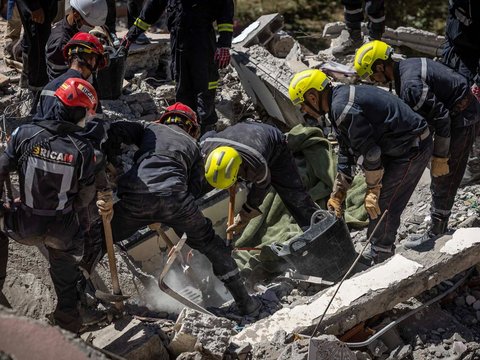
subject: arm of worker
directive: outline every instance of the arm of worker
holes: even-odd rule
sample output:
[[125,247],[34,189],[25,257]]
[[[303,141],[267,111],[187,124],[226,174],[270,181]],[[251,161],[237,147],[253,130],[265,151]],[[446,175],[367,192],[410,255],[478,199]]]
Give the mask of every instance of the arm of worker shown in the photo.
[[16,3],[19,8],[25,8],[29,10],[31,14],[32,21],[42,24],[44,22],[45,16],[43,9],[39,0],[15,0]]
[[411,84],[411,86],[407,86],[402,98],[412,109],[421,115],[427,120],[428,124],[434,128],[435,133],[434,148],[433,155],[439,157],[447,158],[449,153],[451,130],[451,120],[449,111],[445,106],[428,87],[425,83]]
[[203,160],[200,153],[199,147],[197,152],[196,157],[194,161],[191,165],[189,170],[188,187],[189,192],[193,195],[195,199],[200,198],[203,194],[204,183],[205,177],[205,170]]
[[111,122],[109,130],[107,131],[108,137],[107,143],[109,143],[108,147],[109,146],[113,148],[120,147],[121,144],[131,145],[134,144],[140,146],[142,141],[145,129],[145,124],[142,122],[123,120]]
[[429,125],[433,127],[435,132],[434,137],[434,147],[432,156],[430,169],[432,177],[437,177],[449,174],[449,167],[448,163],[450,143],[451,133],[451,120],[449,111],[445,106],[428,87],[423,81],[421,84],[412,84],[412,86],[408,86],[403,96],[404,101],[411,106],[414,111],[425,117]]
[[94,167],[95,169],[95,156],[93,147],[89,144],[82,149],[82,162],[79,167],[81,167],[78,182],[79,180],[79,190],[77,196],[75,200],[75,209],[78,210],[86,207],[92,202],[95,197],[96,191]]
[[349,151],[347,146],[340,140],[339,143],[339,150],[337,168],[337,173],[330,198],[327,202],[327,208],[335,213],[336,216],[340,218],[343,214],[343,204],[346,198],[349,189],[353,180],[355,169],[355,160],[353,155]]
[[47,71],[50,78],[55,78],[61,75],[69,69],[68,65],[63,54],[63,49],[69,39],[65,36],[50,36],[48,40],[45,48],[45,52],[47,65]]
[[148,30],[149,27],[156,22],[157,22],[165,10],[168,0],[146,0],[143,5],[142,9],[139,16],[135,21],[133,26],[131,26],[129,30],[122,43],[127,49],[138,37],[141,34]]
[[233,0],[222,0],[220,2],[221,8],[219,9],[218,16],[216,20],[217,24],[217,28],[219,35],[217,42],[217,47],[214,58],[217,65],[220,69],[226,68],[230,62],[230,50],[232,41],[233,33],[233,24],[234,8],[234,4]]

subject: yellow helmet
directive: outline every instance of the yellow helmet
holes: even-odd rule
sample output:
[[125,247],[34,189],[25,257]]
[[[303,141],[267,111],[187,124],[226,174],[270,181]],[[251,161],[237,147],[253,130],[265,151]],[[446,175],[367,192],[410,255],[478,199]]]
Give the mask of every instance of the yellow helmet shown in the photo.
[[308,69],[295,74],[290,83],[289,90],[289,94],[290,98],[294,105],[298,105],[304,102],[304,94],[309,90],[313,88],[319,91],[323,91],[327,86],[330,82],[330,81],[325,73],[319,70],[315,69]]
[[215,188],[226,189],[232,186],[236,182],[239,169],[242,162],[242,159],[239,153],[234,148],[227,146],[220,146],[212,151],[208,156],[205,166],[205,176],[209,184]]
[[390,57],[393,52],[393,48],[384,42],[378,40],[374,40],[365,44],[358,49],[357,49],[354,60],[354,67],[359,76],[363,79],[368,77],[373,74],[372,65],[377,60],[386,60]]

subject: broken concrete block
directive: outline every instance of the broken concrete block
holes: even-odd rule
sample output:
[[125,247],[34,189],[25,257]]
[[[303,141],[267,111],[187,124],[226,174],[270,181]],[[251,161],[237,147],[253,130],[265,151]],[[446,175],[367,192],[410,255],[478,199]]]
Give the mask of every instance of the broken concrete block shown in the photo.
[[164,360],[169,360],[169,355],[158,333],[162,331],[160,324],[152,323],[146,324],[136,319],[129,317],[125,317],[108,326],[99,330],[88,332],[82,335],[82,339],[92,338],[92,344],[97,347],[114,353],[128,359],[143,360],[153,359]]
[[321,336],[307,340],[308,350],[308,360],[335,360],[339,359],[348,360],[356,360],[357,358],[354,352],[349,349],[347,345],[339,341],[335,336],[329,335],[321,335]]
[[248,48],[249,47],[256,44],[265,45],[273,38],[275,33],[276,33],[283,28],[284,22],[283,16],[278,13],[274,13],[261,16],[254,22],[244,29],[241,34],[234,38],[232,43],[241,46]]
[[90,347],[82,341],[76,338],[74,334],[56,327],[51,326],[32,319],[18,316],[12,311],[0,306],[0,357],[3,359],[29,359],[33,360],[46,359],[66,359],[77,360],[100,359],[108,359],[102,353]]
[[207,315],[194,310],[185,308],[180,314],[175,325],[176,334],[167,348],[176,356],[184,352],[192,352],[199,347],[205,352],[209,354],[216,359],[222,359],[229,343],[231,337],[237,333],[233,328],[237,325],[228,319]]
[[5,75],[0,73],[0,88],[3,87],[4,87],[8,86],[10,81],[9,77]]
[[[397,248],[399,253],[387,261],[354,276],[346,280],[340,288],[318,330],[323,333],[340,334],[345,332],[360,322],[391,309],[397,304],[423,292],[480,262],[480,228],[458,229],[452,236],[446,235],[437,239],[431,250],[422,252]],[[270,317],[259,321],[251,326],[247,327],[232,339],[237,343],[247,342],[254,343],[270,340],[275,332],[283,328],[287,333],[292,332],[306,333],[311,332],[324,312],[336,288],[334,286],[315,295],[308,304],[299,305],[289,309],[285,308],[280,310]]]
[[295,44],[295,40],[289,35],[285,31],[280,31],[274,34],[272,38],[268,43],[266,47],[270,52],[273,56],[280,58],[286,58],[289,54]]

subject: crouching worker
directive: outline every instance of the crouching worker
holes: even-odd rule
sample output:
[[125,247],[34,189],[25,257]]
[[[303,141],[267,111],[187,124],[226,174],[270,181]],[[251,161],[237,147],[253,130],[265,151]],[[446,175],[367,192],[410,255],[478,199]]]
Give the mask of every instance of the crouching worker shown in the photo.
[[55,92],[56,101],[50,119],[35,120],[30,124],[22,125],[14,131],[5,152],[0,158],[0,187],[2,188],[11,171],[17,170],[19,176],[20,192],[20,202],[11,204],[4,214],[2,232],[0,239],[0,280],[2,285],[6,275],[6,261],[8,257],[8,239],[5,235],[24,245],[45,245],[48,251],[50,273],[57,297],[57,303],[53,316],[55,323],[67,330],[78,332],[83,325],[78,306],[77,282],[79,278],[78,262],[82,257],[84,241],[76,213],[88,204],[95,195],[94,178],[94,151],[89,142],[76,134],[85,126],[86,117],[95,112],[97,104],[96,92],[88,82],[82,79],[69,78]]
[[337,175],[332,194],[327,204],[330,209],[335,211],[338,217],[342,215],[342,205],[352,181],[356,164],[360,163],[364,171],[367,188],[364,204],[370,219],[367,236],[371,234],[379,220],[382,212],[388,210],[384,220],[379,226],[371,241],[372,246],[364,261],[368,263],[379,263],[394,255],[396,234],[400,223],[400,217],[410,198],[431,156],[433,145],[426,120],[412,110],[401,100],[395,96],[375,87],[346,85],[332,86],[326,75],[321,70],[305,70],[295,75],[290,84],[289,93],[293,104],[301,106],[303,111],[316,118],[322,115],[328,114],[339,143]]
[[205,170],[205,176],[208,182],[215,188],[226,189],[235,184],[237,177],[252,184],[246,202],[232,224],[226,230],[237,233],[247,226],[250,220],[262,213],[258,208],[262,203],[271,186],[276,190],[284,204],[299,226],[304,230],[309,227],[312,215],[319,208],[305,189],[297,168],[292,154],[287,145],[286,136],[275,127],[252,120],[248,120],[229,127],[222,131],[217,133],[213,131],[207,133],[202,137],[201,146],[203,155],[206,159]]
[[199,125],[194,111],[180,102],[168,107],[157,123],[147,123],[123,121],[113,122],[109,130],[107,148],[118,148],[121,143],[138,145],[139,149],[135,155],[133,167],[117,180],[117,194],[120,199],[114,206],[114,215],[111,223],[114,241],[118,242],[131,236],[135,231],[154,223],[161,223],[174,229],[177,234],[187,234],[187,245],[207,256],[212,264],[214,274],[223,282],[234,298],[241,312],[246,315],[256,313],[262,303],[249,295],[240,276],[238,267],[231,256],[231,250],[219,236],[215,234],[211,221],[203,216],[194,200],[201,195],[204,172],[203,163],[198,144],[196,140],[199,134]]

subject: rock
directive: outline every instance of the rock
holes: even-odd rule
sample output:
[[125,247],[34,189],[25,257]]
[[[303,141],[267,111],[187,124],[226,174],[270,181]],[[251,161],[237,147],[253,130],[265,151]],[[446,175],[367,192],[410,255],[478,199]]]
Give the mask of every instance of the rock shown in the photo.
[[224,318],[216,317],[201,313],[195,310],[184,308],[180,314],[175,325],[176,334],[167,348],[176,356],[184,352],[191,352],[195,350],[196,343],[198,344],[208,352],[214,359],[222,359],[227,348],[231,336],[235,334],[234,327],[237,325],[233,322]]
[[368,353],[357,350],[357,351],[354,352],[357,360],[370,360],[372,359]]
[[475,301],[472,306],[474,310],[480,310],[480,300]]
[[381,341],[379,340],[375,340],[367,346],[367,347],[372,354],[376,357],[380,357],[380,356],[388,351],[388,347]]
[[457,341],[457,342],[459,341],[464,343],[465,342],[467,341],[458,333],[454,333],[454,336],[453,334],[452,338],[454,342]]
[[464,297],[462,296],[460,296],[455,299],[455,304],[458,306],[465,306],[466,302]]
[[[315,338],[305,341],[306,345],[302,344],[303,340],[295,342],[291,345],[291,350],[287,348],[282,354],[284,355],[283,360],[296,359],[305,359],[308,353],[308,360],[335,360],[339,359],[348,360],[356,360],[357,358],[355,353],[347,347],[347,345],[341,342],[333,335],[322,335],[317,338]],[[293,357],[288,357],[289,355]]]
[[0,87],[4,87],[8,86],[8,85],[10,81],[9,77],[1,73],[0,74]]
[[391,352],[389,358],[387,359],[394,360],[400,360],[408,358],[412,353],[413,351],[412,346],[409,344],[397,348]]
[[471,305],[475,303],[477,301],[475,297],[471,295],[467,295],[465,299],[466,304],[470,306]]
[[453,344],[453,350],[456,354],[460,355],[467,351],[467,347],[464,343],[459,341],[455,341]]
[[[278,358],[278,360],[307,360],[309,349],[309,339],[300,340],[288,345]],[[328,358],[317,358],[322,359],[329,360]]]

